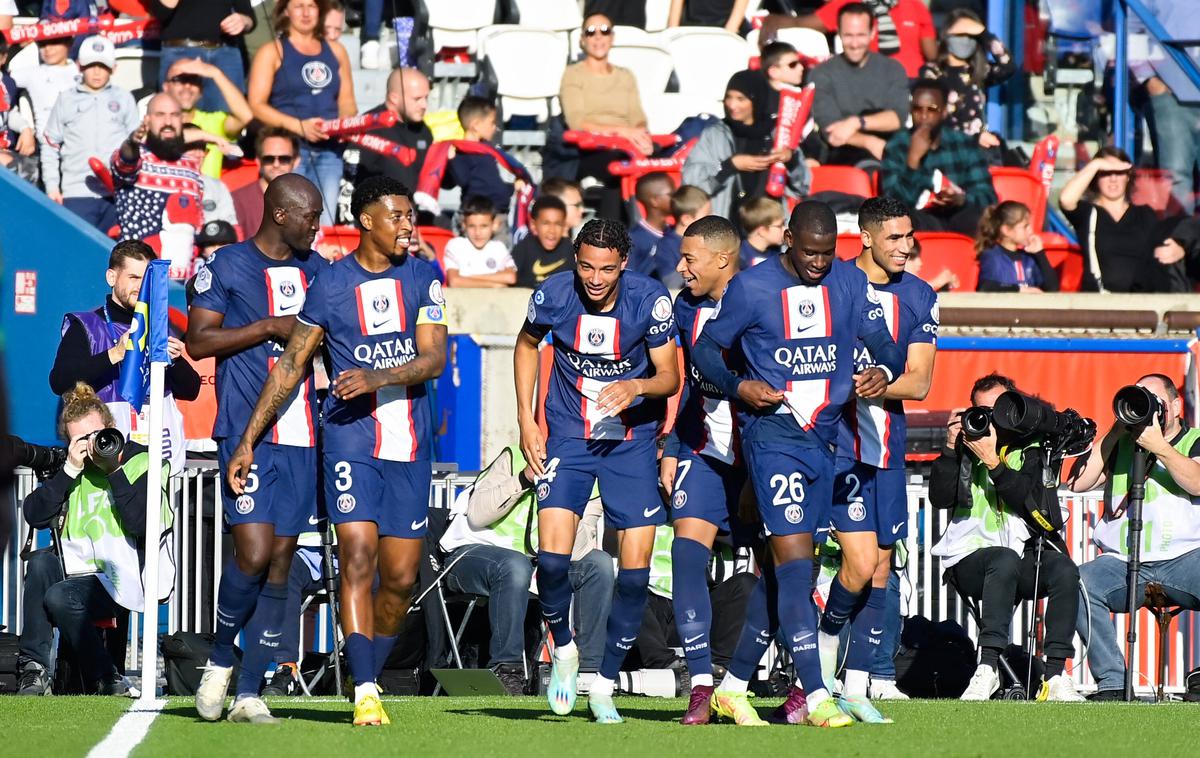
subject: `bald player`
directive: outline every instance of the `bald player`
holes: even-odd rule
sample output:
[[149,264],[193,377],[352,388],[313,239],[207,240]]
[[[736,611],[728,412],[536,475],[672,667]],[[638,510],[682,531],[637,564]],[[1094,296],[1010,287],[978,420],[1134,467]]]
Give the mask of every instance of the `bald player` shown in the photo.
[[[195,699],[200,716],[210,721],[220,718],[234,665],[233,644],[239,632],[246,627],[245,651],[229,721],[267,724],[276,721],[258,695],[266,669],[278,645],[284,617],[288,575],[298,533],[311,530],[316,514],[316,400],[310,366],[305,367],[303,378],[280,405],[270,424],[255,441],[255,458],[242,493],[236,493],[226,484],[222,489],[223,513],[233,535],[234,555],[224,569],[218,591],[216,640]],[[218,442],[220,468],[224,474],[270,370],[280,356],[314,279],[329,266],[310,248],[318,230],[323,201],[317,187],[300,175],[287,173],[266,186],[263,223],[252,239],[224,247],[194,278],[186,345],[193,358],[216,357],[217,414],[212,437]]]
[[394,158],[365,150],[361,152],[358,174],[359,183],[367,177],[382,175],[395,179],[410,188],[417,186],[420,170],[424,162],[426,151],[433,141],[433,134],[423,121],[427,109],[430,84],[426,76],[415,68],[399,68],[392,71],[387,80],[385,102],[368,113],[379,113],[390,111],[400,117],[393,126],[381,128],[370,132],[391,141],[412,148],[416,151],[415,159],[408,165]]

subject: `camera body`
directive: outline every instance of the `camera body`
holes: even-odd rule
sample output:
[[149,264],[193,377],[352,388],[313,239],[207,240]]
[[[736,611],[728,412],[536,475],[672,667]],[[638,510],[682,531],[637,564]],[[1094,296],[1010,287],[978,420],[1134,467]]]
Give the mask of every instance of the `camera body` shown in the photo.
[[1112,405],[1115,418],[1127,426],[1135,428],[1145,427],[1153,423],[1156,413],[1160,427],[1165,432],[1167,421],[1167,410],[1165,405],[1155,393],[1139,385],[1129,385],[1121,389],[1115,394]]

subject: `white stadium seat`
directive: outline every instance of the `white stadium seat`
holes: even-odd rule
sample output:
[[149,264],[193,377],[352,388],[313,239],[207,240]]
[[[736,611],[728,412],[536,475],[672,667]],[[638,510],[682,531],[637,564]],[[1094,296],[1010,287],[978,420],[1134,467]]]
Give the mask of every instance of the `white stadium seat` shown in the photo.
[[[514,0],[520,25],[559,31],[567,31],[581,27],[583,18],[579,4],[571,0]],[[451,2],[444,0],[449,5],[457,6],[458,0]]]
[[669,18],[671,0],[646,0],[646,30],[649,32],[656,32],[666,29]]
[[743,38],[722,29],[691,27],[682,27],[662,32],[674,63],[674,68],[681,93],[698,95],[713,100],[723,100],[726,85],[731,75],[746,68],[750,58],[757,55],[757,50],[751,47]]
[[624,45],[611,48],[609,59],[613,65],[620,66],[630,70],[637,81],[639,93],[644,107],[653,98],[665,92],[674,65],[670,54],[662,47],[651,45]]
[[145,91],[156,91],[159,87],[158,79],[160,52],[138,48],[116,48],[116,66],[111,79],[112,83],[138,96]]
[[814,29],[800,28],[786,28],[777,30],[776,40],[790,44],[795,48],[800,55],[823,61],[829,58],[831,54],[826,35]]
[[435,53],[444,48],[467,48],[471,53],[475,51],[478,31],[492,24],[494,20],[497,0],[421,0],[426,10]]
[[648,121],[648,130],[654,134],[663,134],[671,132],[679,126],[686,118],[702,114],[711,114],[719,117],[724,115],[721,101],[707,99],[701,96],[673,93],[662,93],[651,99],[643,98],[644,108]]
[[566,62],[566,36],[552,31],[514,26],[498,29],[493,28],[488,33],[481,52],[497,79],[497,93],[501,99],[501,110],[505,118],[515,115],[533,115],[542,123],[557,112],[557,99]]

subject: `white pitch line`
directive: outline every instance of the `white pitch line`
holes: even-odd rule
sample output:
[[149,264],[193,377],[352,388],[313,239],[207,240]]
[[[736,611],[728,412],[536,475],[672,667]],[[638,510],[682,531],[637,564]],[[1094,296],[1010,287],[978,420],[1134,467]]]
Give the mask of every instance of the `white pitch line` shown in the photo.
[[116,723],[107,736],[88,753],[87,758],[127,758],[147,734],[152,723],[168,702],[165,698],[145,703],[136,700],[128,710]]

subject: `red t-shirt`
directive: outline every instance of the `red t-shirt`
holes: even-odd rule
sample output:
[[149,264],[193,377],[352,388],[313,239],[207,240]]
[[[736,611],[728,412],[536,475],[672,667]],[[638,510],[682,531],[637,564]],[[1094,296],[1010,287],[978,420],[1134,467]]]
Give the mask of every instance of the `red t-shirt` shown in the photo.
[[[889,14],[895,26],[900,48],[897,54],[890,56],[902,64],[910,78],[917,78],[920,67],[926,62],[921,51],[920,39],[936,39],[936,32],[929,10],[921,0],[900,0]],[[838,12],[845,5],[856,0],[829,0],[815,12],[827,29],[836,33]],[[877,35],[872,41],[871,49],[878,52]]]

